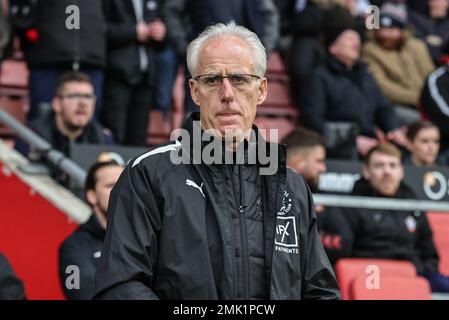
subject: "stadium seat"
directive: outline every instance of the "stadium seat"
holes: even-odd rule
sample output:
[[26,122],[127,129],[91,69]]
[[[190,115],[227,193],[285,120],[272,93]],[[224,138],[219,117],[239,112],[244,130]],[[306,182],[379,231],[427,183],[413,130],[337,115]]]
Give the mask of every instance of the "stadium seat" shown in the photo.
[[378,288],[373,288],[369,289],[366,282],[366,276],[358,276],[352,283],[351,288],[351,295],[354,300],[431,300],[431,291],[430,286],[427,280],[421,277],[411,278],[383,276],[380,279]]
[[298,109],[290,95],[289,78],[287,71],[281,58],[278,53],[274,52],[269,56],[266,75],[268,82],[268,94],[264,103],[258,108],[257,112],[258,116],[285,117],[290,118],[296,121],[299,115]]
[[429,223],[433,233],[434,242],[440,257],[439,271],[445,275],[449,275],[449,213],[432,213],[428,212],[427,215]]
[[379,267],[380,277],[391,276],[406,278],[416,278],[417,274],[415,266],[411,262],[396,260],[372,259],[340,259],[335,266],[335,270],[339,285],[342,297],[342,299],[347,300],[352,299],[350,293],[351,283],[359,276],[363,276],[365,279],[370,273],[368,267],[373,265]]

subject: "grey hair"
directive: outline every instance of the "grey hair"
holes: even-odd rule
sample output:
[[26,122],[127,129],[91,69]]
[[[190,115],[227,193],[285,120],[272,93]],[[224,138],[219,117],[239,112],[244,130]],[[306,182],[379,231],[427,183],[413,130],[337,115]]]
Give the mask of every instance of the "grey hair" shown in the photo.
[[196,38],[187,46],[187,65],[190,73],[193,77],[197,76],[197,71],[199,60],[199,55],[201,48],[210,40],[222,36],[235,36],[245,41],[249,46],[252,49],[256,67],[256,75],[263,77],[265,74],[267,67],[267,56],[265,48],[256,34],[244,27],[235,24],[235,22],[231,22],[227,24],[218,23],[208,27]]

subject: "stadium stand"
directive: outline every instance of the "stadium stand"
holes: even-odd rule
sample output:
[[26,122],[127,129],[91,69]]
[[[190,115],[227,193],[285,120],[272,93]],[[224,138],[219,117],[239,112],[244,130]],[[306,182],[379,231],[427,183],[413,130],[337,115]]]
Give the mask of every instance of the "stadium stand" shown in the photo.
[[380,281],[379,288],[367,289],[366,282],[366,276],[358,276],[352,283],[351,288],[351,295],[354,300],[429,300],[432,298],[429,284],[427,280],[421,277],[414,278],[392,277],[381,277]]
[[[15,151],[10,149],[0,140],[0,199],[2,206],[0,213],[0,237],[1,251],[7,256],[17,275],[24,282],[27,298],[31,300],[41,299],[56,300],[64,299],[58,278],[57,267],[57,257],[58,247],[67,236],[72,233],[79,223],[85,222],[89,218],[90,210],[85,204],[68,191],[47,176],[36,176],[24,174],[19,168],[28,164],[28,161]],[[20,199],[20,201],[11,201],[11,199]]]
[[415,267],[411,262],[390,260],[374,259],[341,259],[336,263],[335,270],[341,292],[342,298],[344,300],[349,300],[354,298],[351,294],[351,287],[354,280],[361,275],[365,280],[367,276],[367,267],[372,266],[378,266],[381,277],[392,276],[404,278],[415,279],[417,275]]

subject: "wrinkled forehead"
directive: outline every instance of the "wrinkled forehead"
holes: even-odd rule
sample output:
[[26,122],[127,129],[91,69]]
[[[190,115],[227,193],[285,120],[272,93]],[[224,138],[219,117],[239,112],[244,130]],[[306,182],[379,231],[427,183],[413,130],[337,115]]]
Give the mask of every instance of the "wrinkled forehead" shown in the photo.
[[232,64],[245,66],[254,70],[255,66],[254,56],[251,51],[249,44],[242,39],[238,37],[230,35],[222,35],[209,40],[199,49],[199,71],[202,68],[213,65],[232,65]]

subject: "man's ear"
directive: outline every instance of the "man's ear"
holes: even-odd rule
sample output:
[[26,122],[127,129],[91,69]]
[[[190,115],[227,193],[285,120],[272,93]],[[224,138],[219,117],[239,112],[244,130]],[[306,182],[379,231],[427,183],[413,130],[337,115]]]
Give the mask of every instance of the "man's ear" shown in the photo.
[[304,158],[299,154],[293,154],[295,155],[291,155],[291,157],[289,161],[289,167],[299,174],[301,174],[305,164]]
[[92,190],[88,190],[86,193],[86,199],[89,205],[90,204],[93,208],[96,204],[97,205],[98,200],[96,195],[94,191]]
[[56,114],[60,113],[60,112],[62,108],[61,103],[61,99],[58,97],[54,97],[52,100],[52,108],[55,113]]
[[267,79],[264,77],[263,77],[260,84],[259,83],[258,92],[259,93],[257,101],[257,105],[261,105],[266,99],[267,95],[268,85]]
[[199,93],[198,90],[197,84],[195,80],[191,79],[189,81],[190,92],[192,99],[196,105],[200,107]]
[[369,181],[371,176],[369,171],[366,165],[367,164],[363,165],[362,173],[363,177],[364,178]]

